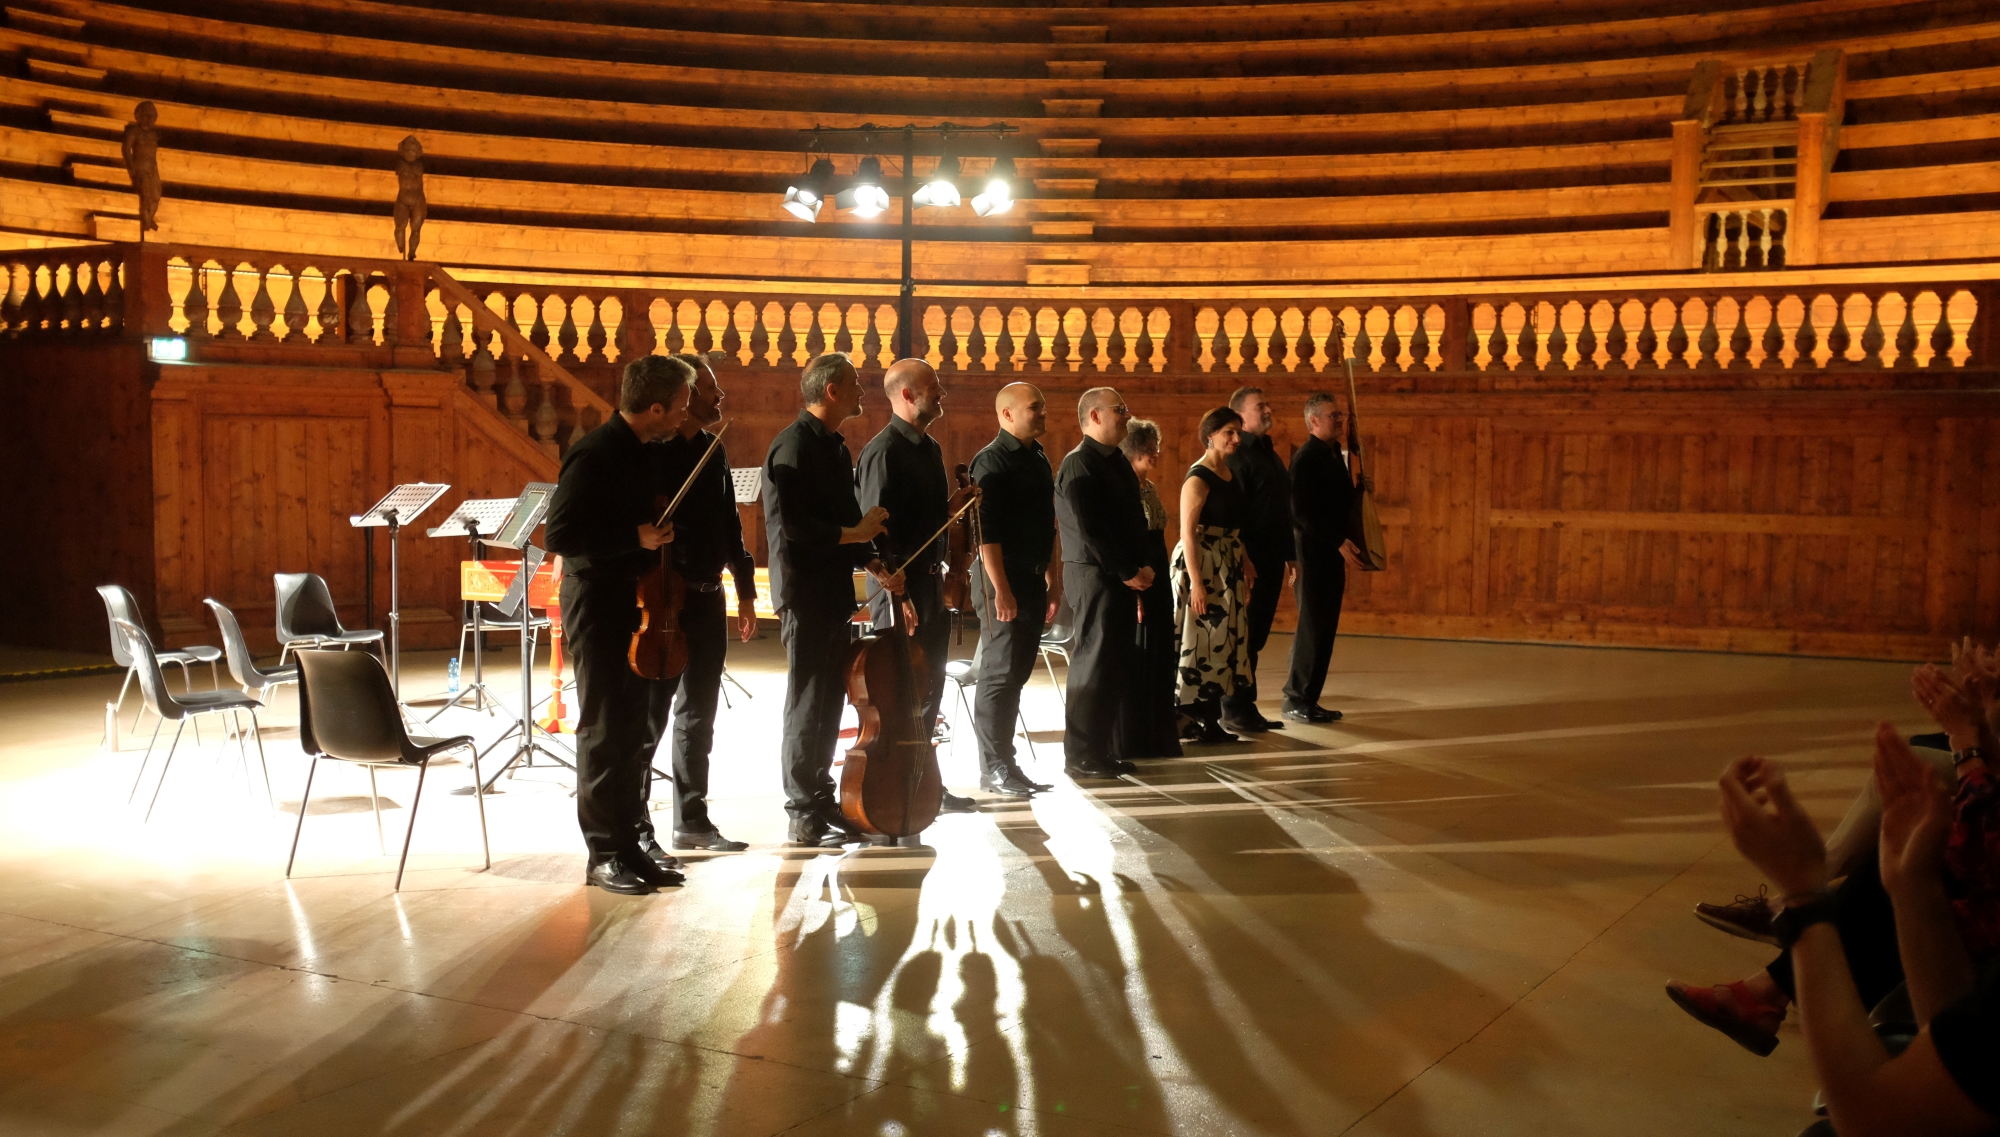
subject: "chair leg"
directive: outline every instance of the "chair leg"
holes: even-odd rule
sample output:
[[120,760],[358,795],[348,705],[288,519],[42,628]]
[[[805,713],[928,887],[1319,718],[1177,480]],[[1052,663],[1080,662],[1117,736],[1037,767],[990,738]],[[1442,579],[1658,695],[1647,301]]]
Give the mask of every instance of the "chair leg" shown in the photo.
[[275,799],[270,779],[266,754],[261,742],[261,727],[255,709],[253,708],[248,711],[252,722],[252,736],[259,752],[259,760],[267,795],[267,804],[275,810]]
[[1044,664],[1050,675],[1052,684],[1056,688],[1059,699],[1059,703],[1066,706],[1066,696],[1054,670],[1050,653],[1044,650],[1041,654]]
[[155,808],[167,775],[182,732],[188,723],[188,717],[183,717],[179,724],[168,754],[165,759],[143,822],[149,823],[151,815]]
[[474,773],[474,782],[475,796],[479,814],[482,834],[482,848],[485,860],[484,871],[490,871],[491,859],[486,817],[483,802],[483,780],[479,765],[479,752],[476,744],[468,747],[472,754],[472,766]]
[[143,775],[157,741],[158,736],[166,721],[163,717],[156,726],[134,780],[132,790],[128,794],[128,807],[136,798],[136,793],[143,780]]
[[295,828],[295,834],[285,871],[287,879],[291,876],[301,833],[308,806],[310,791],[319,758],[315,756],[311,761],[300,805],[298,822]]
[[1031,733],[1025,719],[1025,713],[1016,711],[1023,737],[1027,742],[1032,762],[1039,763],[1038,753],[1033,742]]
[[217,662],[210,659],[209,664],[211,670],[212,690],[220,690],[219,681],[219,673],[217,669]]
[[375,770],[374,766],[368,766],[371,794],[371,803],[378,832],[378,852],[386,856],[386,850]]
[[394,890],[399,891],[406,867],[407,859],[414,831],[414,826],[421,799],[421,795],[428,768],[428,760],[419,766],[419,780],[410,810],[410,815]]

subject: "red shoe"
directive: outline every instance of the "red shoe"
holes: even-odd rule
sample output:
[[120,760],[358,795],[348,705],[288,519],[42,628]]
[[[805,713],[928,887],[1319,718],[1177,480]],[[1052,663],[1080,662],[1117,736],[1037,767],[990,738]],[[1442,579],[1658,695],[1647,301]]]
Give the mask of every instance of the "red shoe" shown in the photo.
[[1785,1016],[1785,1007],[1773,1007],[1761,1001],[1740,981],[1710,986],[1693,986],[1676,980],[1666,983],[1666,993],[1674,1003],[1698,1021],[1720,1032],[1760,1057],[1768,1056],[1778,1044],[1777,1031]]

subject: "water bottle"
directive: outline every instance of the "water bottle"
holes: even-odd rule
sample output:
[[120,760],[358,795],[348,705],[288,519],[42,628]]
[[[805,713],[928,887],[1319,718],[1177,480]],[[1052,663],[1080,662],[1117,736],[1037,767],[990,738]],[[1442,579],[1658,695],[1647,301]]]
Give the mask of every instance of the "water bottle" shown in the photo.
[[448,693],[456,695],[460,688],[460,666],[458,657],[453,657],[449,660],[447,669]]

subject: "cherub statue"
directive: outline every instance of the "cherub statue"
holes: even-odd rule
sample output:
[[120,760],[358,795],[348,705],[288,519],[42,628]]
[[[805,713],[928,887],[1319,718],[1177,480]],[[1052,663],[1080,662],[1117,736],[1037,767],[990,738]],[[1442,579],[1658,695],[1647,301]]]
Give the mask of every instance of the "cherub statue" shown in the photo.
[[[427,211],[424,186],[423,150],[419,141],[413,134],[401,141],[396,167],[398,190],[394,208],[394,233],[397,250],[409,260],[415,260]],[[405,236],[406,226],[408,234],[406,245]]]
[[122,154],[130,179],[139,199],[139,217],[141,234],[158,229],[157,212],[163,193],[158,164],[157,108],[151,101],[142,101],[134,109],[134,121],[125,127],[122,143]]

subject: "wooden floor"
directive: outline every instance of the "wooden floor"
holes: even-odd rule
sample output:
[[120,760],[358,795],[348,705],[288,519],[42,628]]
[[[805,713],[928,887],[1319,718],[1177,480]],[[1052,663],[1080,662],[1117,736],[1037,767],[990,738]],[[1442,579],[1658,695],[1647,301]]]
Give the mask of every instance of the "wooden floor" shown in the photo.
[[[1041,674],[1025,708],[1052,795],[939,820],[924,852],[783,850],[774,741],[783,682],[775,639],[734,649],[731,668],[756,697],[724,715],[717,750],[715,819],[753,850],[694,862],[685,890],[636,899],[586,889],[566,777],[529,770],[488,801],[494,867],[483,873],[467,770],[441,766],[425,793],[406,889],[392,896],[393,857],[378,856],[365,776],[322,770],[293,880],[281,876],[304,773],[288,690],[263,719],[277,809],[212,730],[177,756],[150,824],[123,805],[140,756],[97,748],[114,674],[0,685],[0,1131],[16,1137],[50,1134],[802,1134],[1789,1134],[1808,1121],[1813,1082],[1796,1029],[1762,1061],[1688,1019],[1662,997],[1664,979],[1734,979],[1764,964],[1769,952],[1697,924],[1689,906],[1757,888],[1715,820],[1714,775],[1745,750],[1778,756],[1828,826],[1865,777],[1864,739],[1878,716],[1917,728],[1904,666],[1880,663],[1344,638],[1326,701],[1348,719],[1150,765],[1133,782],[1075,787],[1060,777],[1059,704]],[[384,776],[390,851],[400,836],[413,779]],[[410,658],[405,692],[434,689],[442,659]],[[945,756],[948,781],[966,788],[972,767],[967,751]],[[444,721],[491,736],[500,721],[454,712]],[[1288,645],[1281,636],[1266,654],[1268,687]]]

